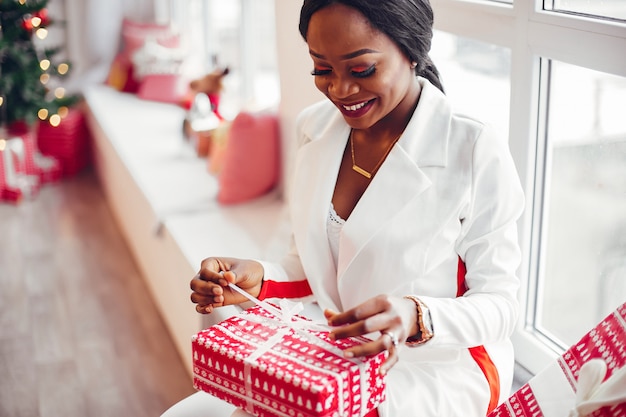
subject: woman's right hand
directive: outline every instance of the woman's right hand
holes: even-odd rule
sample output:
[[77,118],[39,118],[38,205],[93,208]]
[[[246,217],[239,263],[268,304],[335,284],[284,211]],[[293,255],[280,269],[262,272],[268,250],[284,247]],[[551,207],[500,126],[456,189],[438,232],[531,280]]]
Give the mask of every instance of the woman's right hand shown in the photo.
[[192,291],[191,301],[196,304],[196,311],[203,314],[211,313],[215,307],[237,304],[247,301],[245,297],[230,288],[227,284],[232,283],[257,298],[261,289],[264,273],[262,265],[258,261],[230,258],[220,258],[212,257],[203,260],[199,272],[191,281],[190,286]]

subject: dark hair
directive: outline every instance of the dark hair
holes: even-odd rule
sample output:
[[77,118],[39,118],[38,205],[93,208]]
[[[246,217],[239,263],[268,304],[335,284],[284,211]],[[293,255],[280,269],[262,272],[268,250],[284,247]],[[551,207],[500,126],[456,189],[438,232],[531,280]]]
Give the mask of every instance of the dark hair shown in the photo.
[[443,92],[443,88],[438,71],[428,54],[431,46],[433,19],[433,12],[428,0],[305,0],[301,9],[299,27],[299,31],[305,41],[310,19],[315,12],[334,3],[340,3],[356,9],[366,17],[374,28],[384,33],[397,44],[410,61],[418,63],[415,69],[416,75],[423,76]]

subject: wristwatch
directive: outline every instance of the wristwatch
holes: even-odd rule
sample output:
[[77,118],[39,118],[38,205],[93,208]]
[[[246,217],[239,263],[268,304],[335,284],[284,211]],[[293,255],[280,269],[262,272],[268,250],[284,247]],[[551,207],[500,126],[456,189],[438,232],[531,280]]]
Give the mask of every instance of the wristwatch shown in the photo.
[[434,337],[434,331],[430,311],[427,305],[421,301],[418,297],[409,295],[403,298],[408,299],[415,303],[417,311],[417,321],[418,333],[406,340],[406,346],[413,347],[421,345],[427,342]]

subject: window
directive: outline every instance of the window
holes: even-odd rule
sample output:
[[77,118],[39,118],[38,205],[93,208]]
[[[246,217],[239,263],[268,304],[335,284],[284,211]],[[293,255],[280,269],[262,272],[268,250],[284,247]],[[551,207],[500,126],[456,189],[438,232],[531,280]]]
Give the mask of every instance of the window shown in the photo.
[[274,7],[274,0],[188,0],[184,2],[169,0],[169,9],[166,13],[174,27],[178,28],[185,37],[192,58],[186,67],[196,76],[202,76],[217,66],[228,67],[230,72],[224,79],[224,89],[220,103],[220,113],[230,120],[243,108],[252,109],[260,109],[277,106],[280,98],[276,50]]
[[537,277],[539,281],[533,322],[535,329],[563,348],[572,345],[599,321],[626,300],[626,124],[623,119],[626,106],[626,78],[591,70],[557,61],[544,60],[542,76],[549,79],[545,112],[546,123],[545,136],[539,144],[543,156],[543,173],[537,178],[544,183],[536,187],[542,190],[541,223],[536,226],[540,233]]
[[626,6],[623,0],[606,0],[600,1],[578,0],[545,0],[544,7],[546,10],[550,10],[558,12],[579,14],[609,18],[620,20],[626,20]]
[[576,341],[611,310],[626,300],[626,122],[626,61],[623,54],[626,49],[626,3],[622,0],[591,1],[583,0],[546,0],[502,2],[488,1],[431,0],[435,13],[435,33],[431,54],[455,107],[496,125],[506,134],[526,193],[527,205],[519,226],[524,261],[519,272],[522,283],[520,294],[521,315],[514,339],[517,361],[533,373],[541,371],[554,357]]
[[508,137],[508,129],[510,94],[510,50],[502,47],[439,31],[435,31],[431,56],[439,71],[446,94],[457,111],[491,124],[500,132],[503,138]]

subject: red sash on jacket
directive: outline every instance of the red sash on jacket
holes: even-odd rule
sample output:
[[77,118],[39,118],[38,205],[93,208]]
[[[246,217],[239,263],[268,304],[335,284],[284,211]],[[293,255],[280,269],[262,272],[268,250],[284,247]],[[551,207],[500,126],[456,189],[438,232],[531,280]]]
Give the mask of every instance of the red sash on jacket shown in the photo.
[[[468,349],[471,355],[482,371],[486,378],[489,385],[491,395],[487,415],[498,405],[500,392],[500,384],[498,371],[483,345],[472,347]],[[457,297],[462,296],[467,290],[465,279],[467,270],[465,264],[459,256],[457,274]]]

